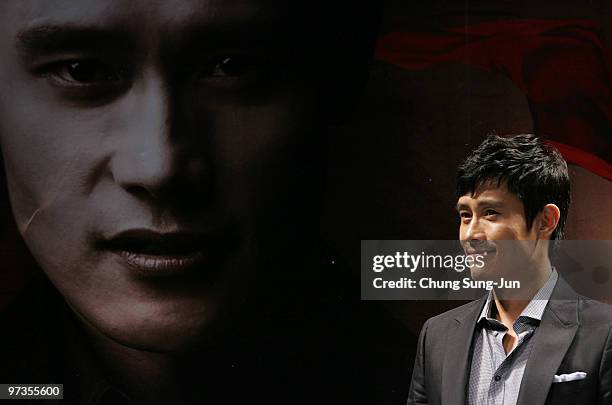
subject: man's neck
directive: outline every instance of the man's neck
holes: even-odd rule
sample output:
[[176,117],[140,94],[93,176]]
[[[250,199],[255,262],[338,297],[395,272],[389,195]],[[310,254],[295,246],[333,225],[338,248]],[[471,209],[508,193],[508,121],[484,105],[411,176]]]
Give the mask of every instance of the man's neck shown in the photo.
[[181,393],[184,392],[179,382],[180,357],[173,353],[158,353],[130,348],[112,340],[90,327],[86,327],[95,356],[109,383],[116,388],[120,389],[132,399],[133,403],[140,404],[187,403]]
[[522,286],[516,291],[502,290],[493,290],[494,304],[496,309],[495,314],[496,319],[509,329],[508,330],[502,341],[506,354],[509,354],[516,346],[518,342],[518,337],[514,329],[514,323],[524,310],[536,294],[543,286],[551,275],[552,268],[549,260],[547,260],[541,265],[533,268],[525,279],[520,281]]
[[550,261],[547,259],[544,263],[534,268],[529,273],[527,277],[520,281],[520,288],[515,290],[507,289],[493,289],[494,303],[496,307],[496,318],[511,330],[513,324],[536,294],[544,285],[551,275],[552,269]]

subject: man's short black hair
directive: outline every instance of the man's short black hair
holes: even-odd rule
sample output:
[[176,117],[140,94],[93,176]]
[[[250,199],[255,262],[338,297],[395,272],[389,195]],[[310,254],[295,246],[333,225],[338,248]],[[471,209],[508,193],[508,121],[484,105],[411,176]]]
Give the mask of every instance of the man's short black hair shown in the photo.
[[556,204],[560,211],[560,218],[557,226],[551,236],[551,240],[557,240],[562,238],[571,198],[570,189],[570,182],[567,164],[558,150],[547,144],[541,139],[528,133],[511,137],[503,137],[495,135],[488,136],[459,167],[457,175],[457,197],[469,194],[473,194],[478,187],[488,182],[496,182],[498,186],[505,184],[510,192],[516,194],[523,204],[527,226],[530,229],[537,214],[549,203]]

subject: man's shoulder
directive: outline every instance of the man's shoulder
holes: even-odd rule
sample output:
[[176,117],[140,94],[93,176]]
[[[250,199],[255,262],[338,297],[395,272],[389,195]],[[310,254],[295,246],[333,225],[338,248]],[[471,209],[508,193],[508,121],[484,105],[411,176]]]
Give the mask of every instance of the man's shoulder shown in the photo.
[[[559,278],[558,284],[547,307],[563,319],[563,313],[568,317],[574,318],[575,315],[577,320],[581,327],[596,327],[598,328],[603,327],[609,330],[612,323],[612,305],[587,297],[576,292],[563,278]],[[574,315],[570,314],[575,311]]]
[[3,325],[3,332],[0,336],[0,358],[2,358],[4,367],[0,367],[0,377],[5,381],[11,381],[20,376],[27,367],[29,354],[34,346],[35,329],[31,325],[37,321],[24,307],[14,301],[0,311],[0,324]]
[[0,377],[9,381],[26,378],[26,382],[31,380],[30,376],[46,377],[50,366],[64,363],[61,351],[66,344],[62,326],[58,322],[58,312],[61,307],[57,301],[57,294],[47,281],[36,278],[6,307],[0,311],[0,322],[3,326],[3,332],[0,336],[0,357],[6,367],[0,367]]
[[0,350],[9,355],[14,354],[20,348],[28,345],[36,333],[36,326],[40,324],[42,316],[34,311],[38,297],[25,291],[11,300],[5,307],[0,310],[0,323],[3,327],[3,332],[0,336]]
[[581,326],[594,327],[600,327],[600,326],[608,328],[612,327],[612,305],[595,300],[586,297],[580,296],[578,300],[578,312],[580,324]]

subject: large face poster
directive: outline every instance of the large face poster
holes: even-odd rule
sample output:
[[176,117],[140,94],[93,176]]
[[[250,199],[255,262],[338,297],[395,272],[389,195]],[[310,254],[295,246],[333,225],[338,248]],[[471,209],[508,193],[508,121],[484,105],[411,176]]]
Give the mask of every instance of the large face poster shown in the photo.
[[[129,1],[113,0],[5,0],[0,5],[0,328],[0,399],[69,404],[486,404],[608,403],[612,397],[612,293],[610,242],[612,238],[612,7],[605,2],[427,2],[224,0]],[[435,256],[452,259],[462,282],[430,275],[424,263]]]

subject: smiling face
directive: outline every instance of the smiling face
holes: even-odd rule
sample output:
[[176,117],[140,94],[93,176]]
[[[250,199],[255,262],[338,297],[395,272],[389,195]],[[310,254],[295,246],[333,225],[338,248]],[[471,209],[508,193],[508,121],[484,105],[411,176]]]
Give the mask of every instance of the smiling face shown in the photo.
[[480,267],[476,266],[471,267],[472,278],[476,279],[497,280],[501,277],[513,280],[524,280],[524,274],[529,274],[528,270],[541,261],[542,243],[538,243],[537,225],[528,230],[525,216],[523,203],[515,194],[508,191],[505,185],[498,186],[490,184],[484,184],[476,189],[473,195],[467,194],[458,199],[457,208],[460,218],[459,238],[466,254],[471,255],[483,255],[484,266]]
[[[168,351],[198,339],[241,295],[258,267],[258,257],[275,255],[303,223],[295,219],[299,210],[304,223],[313,210],[299,209],[301,202],[313,200],[308,184],[316,157],[319,121],[315,99],[316,87],[293,49],[299,48],[299,39],[286,29],[288,17],[264,0],[149,1],[93,0],[74,1],[50,0],[14,0],[1,5],[0,138],[12,208],[23,237],[42,269],[85,322],[113,339],[129,346]],[[273,252],[266,235],[276,235]],[[303,31],[296,23],[295,33]]]

